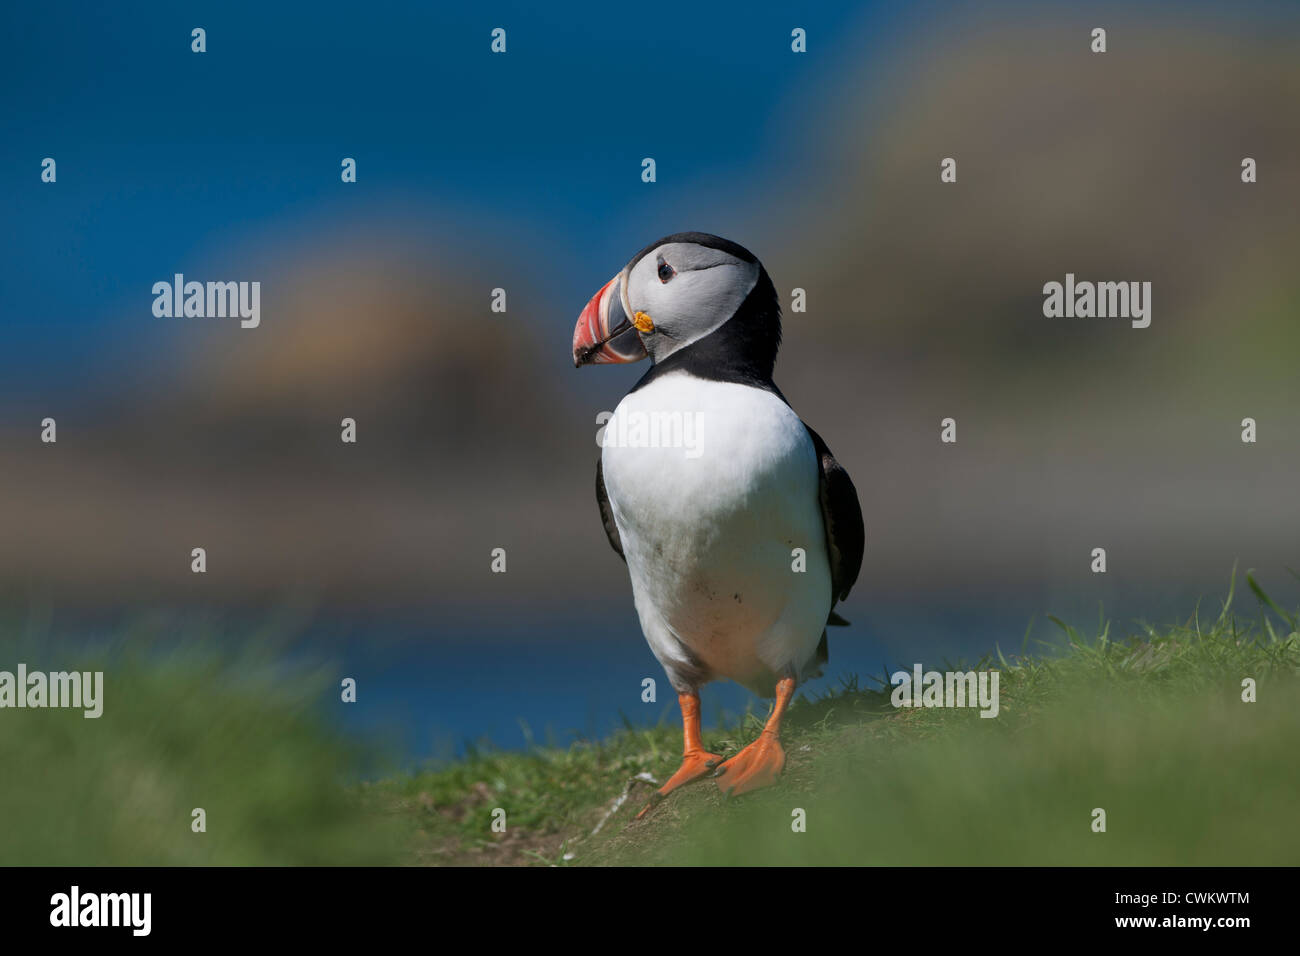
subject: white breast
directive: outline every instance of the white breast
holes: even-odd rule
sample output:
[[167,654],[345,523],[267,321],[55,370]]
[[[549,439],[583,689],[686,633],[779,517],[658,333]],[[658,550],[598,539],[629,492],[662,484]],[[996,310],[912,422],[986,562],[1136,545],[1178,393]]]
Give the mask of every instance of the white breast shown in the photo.
[[728,677],[769,696],[777,677],[797,674],[813,658],[831,605],[831,584],[818,497],[819,464],[807,430],[788,405],[766,390],[673,373],[625,397],[605,428],[602,458],[605,485],[626,556],[638,613],[648,642],[679,690],[696,686],[713,676]]

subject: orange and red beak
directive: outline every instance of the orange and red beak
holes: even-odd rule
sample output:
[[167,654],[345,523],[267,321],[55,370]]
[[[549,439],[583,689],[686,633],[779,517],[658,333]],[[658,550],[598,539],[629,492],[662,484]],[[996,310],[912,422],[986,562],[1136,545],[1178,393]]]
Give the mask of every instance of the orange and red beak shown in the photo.
[[622,274],[606,283],[584,308],[575,327],[573,341],[573,356],[575,368],[587,364],[630,363],[646,358],[648,354],[635,327],[624,309],[621,293]]

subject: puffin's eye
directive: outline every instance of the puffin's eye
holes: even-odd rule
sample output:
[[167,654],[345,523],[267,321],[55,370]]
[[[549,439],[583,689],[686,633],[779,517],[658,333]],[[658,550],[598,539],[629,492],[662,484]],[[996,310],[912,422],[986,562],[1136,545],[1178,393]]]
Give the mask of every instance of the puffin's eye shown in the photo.
[[662,283],[666,283],[676,274],[672,267],[665,261],[661,261],[658,267],[658,277]]

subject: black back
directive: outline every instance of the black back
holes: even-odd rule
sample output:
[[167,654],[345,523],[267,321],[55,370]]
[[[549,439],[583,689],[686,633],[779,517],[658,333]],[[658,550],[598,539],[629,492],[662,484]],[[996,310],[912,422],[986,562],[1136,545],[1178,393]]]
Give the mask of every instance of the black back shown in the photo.
[[810,427],[804,423],[817,451],[820,472],[819,501],[823,519],[832,580],[832,602],[845,600],[859,575],[865,548],[865,528],[856,489],[846,470],[839,464],[822,438]]

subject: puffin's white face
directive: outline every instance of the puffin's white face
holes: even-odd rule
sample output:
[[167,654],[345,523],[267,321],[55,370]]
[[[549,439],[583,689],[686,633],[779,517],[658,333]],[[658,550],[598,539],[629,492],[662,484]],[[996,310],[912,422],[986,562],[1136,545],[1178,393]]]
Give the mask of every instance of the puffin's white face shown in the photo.
[[760,267],[757,262],[746,262],[721,250],[692,243],[670,242],[649,251],[625,270],[622,286],[625,309],[633,321],[648,352],[657,362],[708,335],[734,315],[757,282]]
[[574,330],[573,349],[574,364],[634,362],[651,355],[657,362],[710,334],[735,315],[760,278],[760,263],[739,258],[719,248],[688,241],[665,241],[644,251],[598,292],[583,311]]

